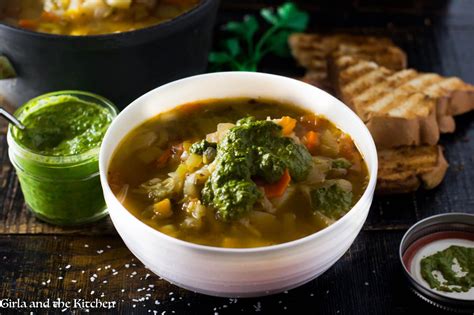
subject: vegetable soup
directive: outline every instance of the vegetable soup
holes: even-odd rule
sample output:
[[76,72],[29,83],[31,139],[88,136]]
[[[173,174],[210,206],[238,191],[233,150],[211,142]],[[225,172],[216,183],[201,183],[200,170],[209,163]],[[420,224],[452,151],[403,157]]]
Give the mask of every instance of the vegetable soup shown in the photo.
[[115,195],[131,213],[148,225],[170,236],[194,243],[212,246],[238,248],[274,245],[305,237],[330,225],[346,214],[360,198],[368,184],[368,171],[364,160],[350,137],[325,118],[291,105],[264,99],[246,99],[242,98],[202,101],[184,105],[151,119],[130,132],[114,153],[108,172],[109,183]]
[[6,0],[0,8],[0,20],[6,23],[23,28],[39,32],[66,35],[95,35],[130,31],[155,25],[174,18],[195,7],[201,1],[197,0]]

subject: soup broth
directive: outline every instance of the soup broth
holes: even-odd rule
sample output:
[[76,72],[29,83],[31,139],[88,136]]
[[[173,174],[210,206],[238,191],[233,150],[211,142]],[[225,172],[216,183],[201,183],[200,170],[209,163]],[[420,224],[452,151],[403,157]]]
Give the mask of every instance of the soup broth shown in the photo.
[[360,198],[368,184],[368,172],[365,162],[350,137],[325,118],[288,104],[258,99],[222,99],[187,104],[153,118],[135,129],[122,141],[113,156],[108,173],[109,184],[116,196],[131,213],[148,225],[170,236],[194,243],[213,246],[238,248],[274,245],[305,237],[330,225],[343,216]]
[[174,18],[193,8],[198,4],[200,0],[6,0],[0,8],[0,20],[9,24],[34,31],[64,35],[92,35],[113,33],[131,31],[155,25]]

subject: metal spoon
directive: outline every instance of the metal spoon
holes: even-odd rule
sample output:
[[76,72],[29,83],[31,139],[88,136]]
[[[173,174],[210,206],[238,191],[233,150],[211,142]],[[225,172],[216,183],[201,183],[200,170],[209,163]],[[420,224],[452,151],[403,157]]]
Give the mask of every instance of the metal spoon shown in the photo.
[[11,123],[21,130],[25,130],[26,128],[22,123],[11,114],[7,111],[4,108],[0,107],[0,116],[4,117],[5,118]]

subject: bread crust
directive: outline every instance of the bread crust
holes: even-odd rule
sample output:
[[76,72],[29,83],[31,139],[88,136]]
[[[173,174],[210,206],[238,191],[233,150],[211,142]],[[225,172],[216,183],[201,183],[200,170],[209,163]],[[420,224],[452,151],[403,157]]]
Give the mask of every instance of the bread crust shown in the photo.
[[[376,192],[384,194],[403,193],[415,191],[421,186],[429,190],[439,185],[444,177],[448,166],[441,146],[436,145],[441,133],[453,132],[455,128],[454,116],[462,114],[474,109],[474,87],[455,77],[447,78],[431,73],[420,73],[412,69],[407,69],[407,55],[389,39],[367,36],[359,36],[340,34],[325,36],[318,34],[295,34],[290,36],[289,43],[294,57],[307,71],[302,80],[334,93],[363,119],[375,140],[379,157],[379,168]],[[344,71],[353,66],[350,71]]]
[[394,71],[380,66],[373,62],[358,59],[352,56],[344,56],[330,59],[328,63],[329,67],[330,80],[338,97],[352,108],[365,123],[371,132],[378,147],[383,148],[389,148],[408,145],[433,145],[438,142],[440,133],[454,132],[455,128],[455,123],[453,115],[462,114],[474,108],[474,87],[456,78],[447,78],[431,73],[420,73],[412,69]]
[[444,156],[442,146],[432,146],[404,147],[396,149],[379,150],[378,154],[379,158],[379,167],[376,190],[377,194],[390,194],[411,192],[415,191],[421,186],[427,189],[432,189],[438,186],[442,181],[449,166]]

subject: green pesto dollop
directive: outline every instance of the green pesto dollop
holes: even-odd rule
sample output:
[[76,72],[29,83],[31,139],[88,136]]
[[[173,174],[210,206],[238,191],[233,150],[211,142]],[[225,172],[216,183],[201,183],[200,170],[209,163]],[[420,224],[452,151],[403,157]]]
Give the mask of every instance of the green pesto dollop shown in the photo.
[[337,184],[333,184],[327,187],[322,187],[315,189],[310,192],[311,200],[313,211],[319,211],[329,218],[336,220],[340,218],[348,212],[351,207],[352,203],[353,195],[351,191],[347,191],[342,188]]
[[[256,201],[262,197],[261,191],[252,179],[256,177],[268,183],[278,182],[287,168],[293,181],[300,181],[306,178],[311,168],[312,158],[306,147],[297,143],[292,139],[282,135],[282,127],[273,122],[265,120],[257,120],[252,116],[238,121],[235,127],[231,128],[217,147],[216,164],[215,170],[207,181],[202,192],[202,197],[205,204],[215,208],[220,219],[227,221],[238,219],[251,211]],[[196,152],[203,151],[207,143],[200,142],[194,147]]]
[[[446,292],[468,292],[474,285],[474,248],[453,245],[446,249],[438,252],[421,260],[421,274],[424,280],[427,281],[431,288]],[[440,272],[446,281],[442,282],[433,275],[434,270]],[[459,264],[461,276],[458,272],[453,270],[453,265]]]
[[22,123],[25,125],[26,129],[17,133],[16,141],[26,148],[36,153],[51,156],[67,156],[81,154],[99,146],[106,131],[112,120],[112,116],[107,109],[97,104],[83,100],[71,95],[63,95],[59,96],[53,96],[43,99],[37,101],[42,103],[34,106],[39,108],[22,118]]

